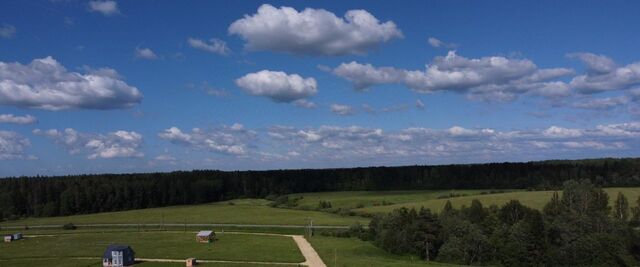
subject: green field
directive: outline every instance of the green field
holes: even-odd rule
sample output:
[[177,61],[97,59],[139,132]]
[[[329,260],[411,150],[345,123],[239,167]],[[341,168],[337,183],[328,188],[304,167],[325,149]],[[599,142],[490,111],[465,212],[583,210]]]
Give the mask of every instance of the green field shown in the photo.
[[[472,199],[479,199],[484,206],[496,205],[500,206],[511,200],[518,200],[523,204],[532,208],[538,209],[542,209],[547,202],[551,199],[554,191],[520,191],[516,192],[511,192],[495,194],[490,194],[456,197],[448,199],[434,199],[412,202],[408,202],[385,206],[367,207],[355,210],[356,212],[369,214],[376,213],[385,213],[401,207],[416,208],[424,207],[432,210],[438,212],[442,209],[447,200],[450,200],[455,208],[459,208],[464,205],[470,206]],[[628,199],[631,207],[637,206],[636,200],[640,197],[640,187],[635,187],[631,188],[605,188],[604,190],[608,193],[610,205],[613,205],[618,192],[622,192]]]
[[303,197],[297,201],[299,208],[312,210],[317,208],[320,200],[330,201],[333,208],[339,208],[354,209],[360,207],[370,207],[384,205],[391,203],[395,204],[400,203],[407,203],[425,201],[435,199],[441,196],[446,196],[450,194],[471,195],[479,195],[484,190],[418,190],[416,191],[350,191],[332,192],[310,193],[296,194],[288,195],[292,198]]
[[[171,232],[153,231],[151,232],[120,232],[64,234],[58,235],[39,235],[31,236],[27,235],[25,239],[9,243],[0,243],[0,260],[10,260],[14,261],[22,259],[35,260],[45,258],[82,258],[86,257],[99,259],[107,245],[114,243],[130,245],[136,251],[136,258],[169,259],[185,259],[191,257],[208,260],[250,261],[261,262],[287,262],[294,263],[303,262],[304,258],[292,238],[285,236],[245,234],[219,234],[216,243],[195,243],[195,232]],[[86,261],[74,259],[73,261]]]
[[178,206],[93,214],[62,217],[32,218],[1,223],[0,227],[11,225],[36,225],[72,223],[77,224],[111,224],[115,223],[128,224],[144,224],[175,223],[179,224],[188,223],[246,224],[271,225],[307,225],[311,219],[317,225],[349,225],[357,221],[368,222],[366,218],[351,216],[342,216],[321,212],[274,208],[268,206],[269,201],[260,199],[244,199],[231,201],[199,205]]
[[[324,211],[336,210],[341,208],[350,210],[360,214],[371,214],[388,212],[402,207],[415,208],[424,207],[439,212],[447,200],[451,201],[454,207],[459,208],[464,205],[469,206],[473,199],[479,199],[485,206],[496,205],[500,206],[509,201],[515,199],[532,208],[541,209],[550,199],[554,191],[538,191],[504,190],[504,193],[489,193],[493,190],[427,190],[425,191],[365,191],[343,192],[332,192],[293,194],[289,198],[301,197],[296,208],[310,210],[316,210],[320,201],[327,201],[331,202],[332,207]],[[640,195],[640,186],[630,188],[604,188],[608,194],[612,205],[618,192],[622,192],[628,199],[631,206],[637,206],[636,201]],[[460,195],[455,197],[443,198],[449,194]]]
[[389,253],[375,246],[369,242],[362,241],[356,238],[341,238],[316,236],[309,239],[309,241],[321,257],[326,265],[332,267],[368,267],[372,266],[381,267],[394,267],[443,266],[457,266],[455,265],[445,264],[432,262],[428,263],[416,257],[397,255]]

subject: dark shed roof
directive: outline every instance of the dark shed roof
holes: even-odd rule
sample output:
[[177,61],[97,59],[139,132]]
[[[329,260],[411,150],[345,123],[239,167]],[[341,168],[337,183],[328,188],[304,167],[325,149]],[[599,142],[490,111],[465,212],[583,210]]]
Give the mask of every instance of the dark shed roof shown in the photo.
[[103,259],[111,259],[112,257],[112,251],[122,251],[126,259],[126,255],[135,255],[135,253],[131,247],[127,245],[113,244],[112,244],[108,246],[103,255]]

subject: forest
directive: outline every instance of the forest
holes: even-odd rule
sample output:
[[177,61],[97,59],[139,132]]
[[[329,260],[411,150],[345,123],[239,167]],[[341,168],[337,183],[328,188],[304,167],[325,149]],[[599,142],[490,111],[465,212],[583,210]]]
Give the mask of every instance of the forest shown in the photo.
[[[542,211],[529,208],[514,200],[500,207],[494,206],[484,207],[481,202],[476,200],[468,207],[454,209],[448,201],[441,214],[436,214],[427,209],[398,209],[388,214],[377,216],[371,221],[368,229],[358,226],[354,226],[342,236],[355,236],[372,241],[375,245],[395,254],[412,254],[427,260],[468,265],[531,266],[638,266],[640,259],[640,234],[631,227],[637,227],[640,223],[640,207],[630,208],[629,201],[621,192],[616,197],[613,207],[608,206],[609,197],[602,189],[595,186],[588,180],[571,180],[564,182],[562,195],[554,194]],[[640,202],[640,198],[634,201]]]
[[565,181],[576,179],[587,179],[596,185],[604,187],[640,186],[640,158],[545,161],[520,163],[500,163],[421,166],[344,168],[340,169],[311,169],[256,171],[234,171],[200,170],[164,173],[102,174],[53,177],[44,176],[28,177],[9,177],[0,179],[0,215],[2,219],[15,219],[23,217],[58,216],[103,212],[187,204],[197,204],[245,197],[250,198],[261,198],[272,195],[306,192],[372,190],[480,189],[559,189]]

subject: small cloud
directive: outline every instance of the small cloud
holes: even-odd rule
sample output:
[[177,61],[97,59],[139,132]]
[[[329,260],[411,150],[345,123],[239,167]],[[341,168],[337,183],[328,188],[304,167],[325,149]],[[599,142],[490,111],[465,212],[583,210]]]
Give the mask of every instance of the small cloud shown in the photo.
[[203,40],[194,38],[189,38],[188,41],[189,45],[194,48],[205,51],[221,55],[228,55],[231,51],[225,42],[219,39],[213,38],[209,40],[209,43]]
[[0,26],[0,37],[10,39],[8,38],[12,38],[15,34],[16,32],[16,28],[12,25],[8,24],[2,24],[4,25]]
[[110,16],[118,14],[120,14],[120,12],[118,8],[117,2],[109,0],[105,1],[98,0],[94,1],[90,1],[89,4],[89,10],[92,12],[97,12],[102,14],[106,16]]
[[17,116],[13,114],[0,114],[0,123],[24,124],[32,124],[37,122],[37,120],[35,116],[29,115],[21,116]]
[[288,74],[284,72],[278,71],[263,70],[261,71],[247,74],[235,81],[236,85],[248,93],[255,96],[262,96],[270,99],[275,102],[280,102],[289,103],[315,95],[317,92],[317,82],[313,77],[305,78],[297,74]]
[[292,102],[296,106],[309,109],[312,109],[317,107],[316,103],[313,102],[305,99],[300,99]]
[[457,45],[453,43],[446,43],[434,37],[429,37],[427,41],[429,44],[431,46],[435,48],[442,48],[453,49],[457,47]]
[[421,109],[419,110],[424,110],[425,108],[425,104],[419,99],[417,99],[415,104],[416,108]]
[[332,104],[330,107],[331,112],[332,112],[338,115],[343,116],[353,115],[354,113],[354,111],[352,107],[347,105],[336,104]]
[[154,53],[151,49],[147,48],[136,48],[135,53],[135,57],[139,59],[154,60],[159,59],[159,56]]

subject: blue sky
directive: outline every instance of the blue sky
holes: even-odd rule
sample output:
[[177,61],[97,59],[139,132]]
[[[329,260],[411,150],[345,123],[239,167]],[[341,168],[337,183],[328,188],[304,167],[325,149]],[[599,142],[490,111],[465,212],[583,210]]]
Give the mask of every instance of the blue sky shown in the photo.
[[0,176],[211,169],[229,170],[516,161],[567,158],[639,156],[640,148],[640,28],[636,27],[640,3],[631,1],[404,1],[391,5],[383,1],[293,1],[271,2],[239,1],[192,1],[187,4],[168,1],[3,1],[0,5]]

